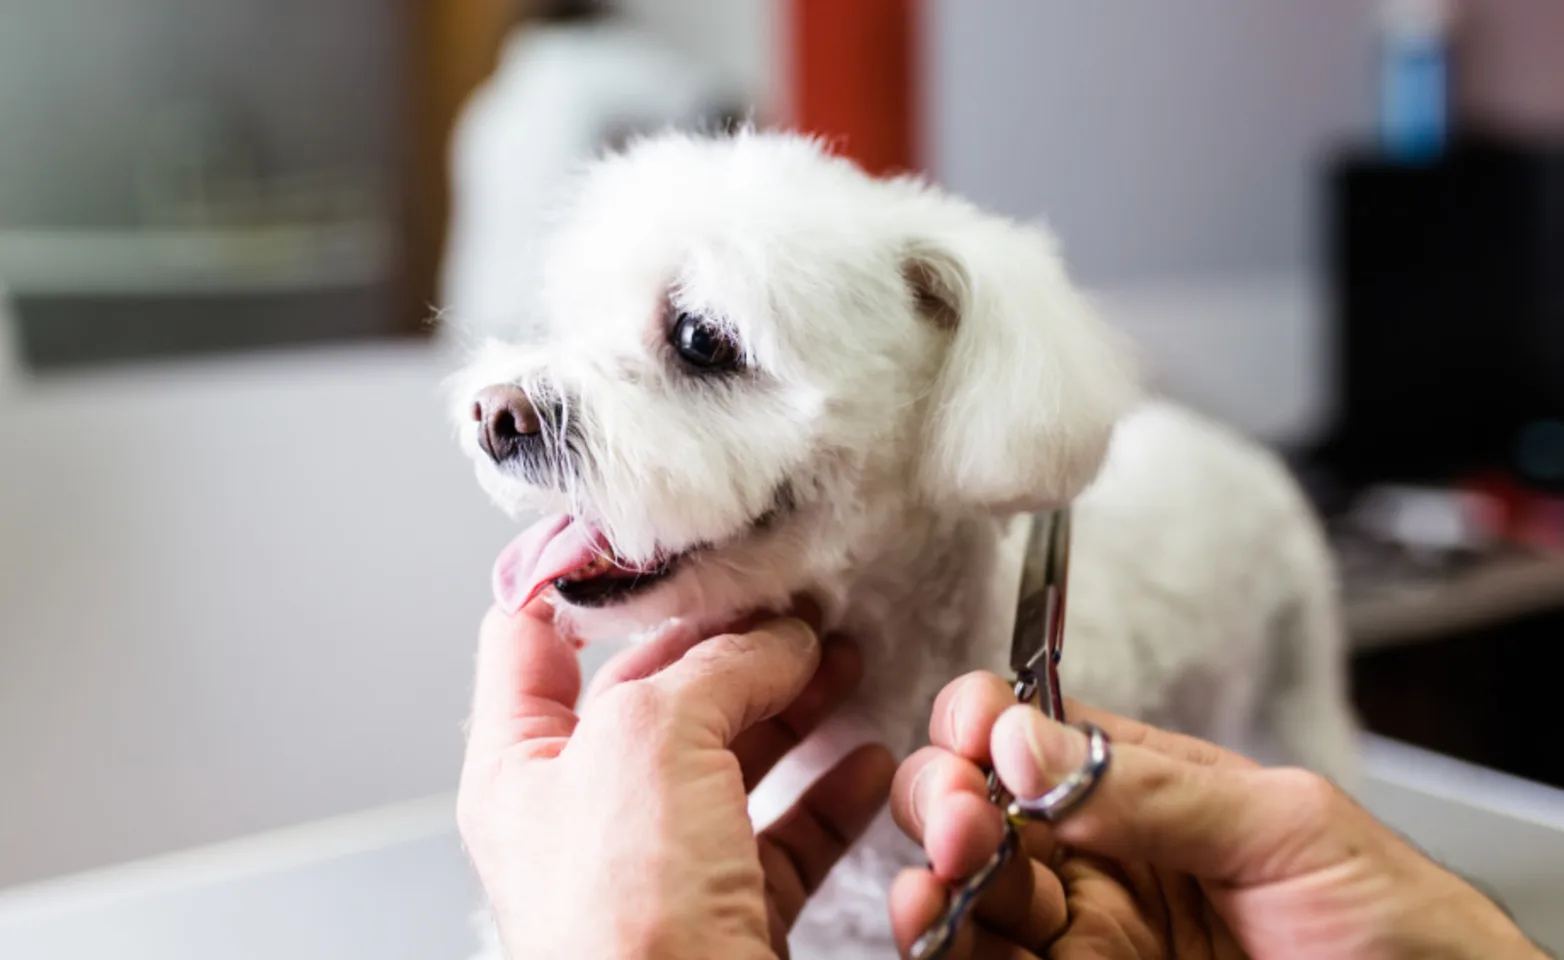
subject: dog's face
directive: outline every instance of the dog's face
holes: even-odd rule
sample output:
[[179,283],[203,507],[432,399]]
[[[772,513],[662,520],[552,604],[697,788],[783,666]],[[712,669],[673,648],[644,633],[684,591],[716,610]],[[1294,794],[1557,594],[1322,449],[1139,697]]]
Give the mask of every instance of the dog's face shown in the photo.
[[911,183],[875,181],[802,138],[751,134],[729,139],[657,138],[590,168],[548,252],[535,327],[511,343],[489,343],[457,380],[456,405],[464,442],[486,490],[513,514],[540,512],[547,517],[506,549],[495,569],[496,594],[510,608],[550,589],[588,637],[679,616],[719,619],[846,575],[874,553],[910,511],[1008,511],[1057,504],[1074,495],[1093,475],[1132,387],[1120,352],[1068,284],[1045,238]]

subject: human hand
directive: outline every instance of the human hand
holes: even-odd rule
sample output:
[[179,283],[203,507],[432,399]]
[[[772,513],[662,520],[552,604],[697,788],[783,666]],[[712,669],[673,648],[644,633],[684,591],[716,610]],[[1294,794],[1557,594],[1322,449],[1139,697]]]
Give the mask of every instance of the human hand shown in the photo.
[[883,747],[861,747],[813,786],[792,810],[757,838],[747,814],[746,793],[789,750],[846,697],[861,677],[861,661],[850,645],[817,641],[814,631],[800,620],[778,620],[704,641],[675,629],[625,652],[602,668],[576,714],[581,677],[574,649],[556,633],[545,604],[511,617],[492,609],[481,628],[475,697],[458,805],[460,829],[490,900],[502,940],[516,956],[786,957],[786,934],[813,890],[884,803],[895,765]]
[[[974,911],[979,927],[960,944],[963,957],[1177,957],[1332,958],[1425,956],[1539,958],[1543,956],[1488,898],[1411,847],[1326,780],[1303,770],[1266,768],[1207,743],[1070,703],[1066,715],[1098,724],[1113,740],[1111,763],[1086,804],[1055,825],[1029,824],[1022,832],[1027,856],[1011,864]],[[955,681],[940,694],[931,723],[931,746],[910,758],[898,773],[891,804],[899,825],[925,846],[933,867],[903,874],[892,891],[892,921],[904,951],[945,905],[946,882],[969,874],[996,848],[1002,829],[999,811],[988,803],[980,765],[991,765],[1017,796],[1038,797],[1083,763],[1087,737],[1015,703],[1009,685],[989,674],[973,674]]]

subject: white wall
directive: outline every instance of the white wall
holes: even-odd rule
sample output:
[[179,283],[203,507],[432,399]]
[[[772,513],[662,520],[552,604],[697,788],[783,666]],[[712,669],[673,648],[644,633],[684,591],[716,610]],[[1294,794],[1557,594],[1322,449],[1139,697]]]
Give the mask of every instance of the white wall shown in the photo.
[[935,174],[975,200],[1020,217],[1044,216],[1057,230],[1074,271],[1094,285],[1184,275],[1298,271],[1308,268],[1316,241],[1318,160],[1343,137],[1366,129],[1374,107],[1371,31],[1373,5],[1362,0],[1198,0],[1132,4],[1051,0],[930,0],[927,36],[932,110],[928,149]]

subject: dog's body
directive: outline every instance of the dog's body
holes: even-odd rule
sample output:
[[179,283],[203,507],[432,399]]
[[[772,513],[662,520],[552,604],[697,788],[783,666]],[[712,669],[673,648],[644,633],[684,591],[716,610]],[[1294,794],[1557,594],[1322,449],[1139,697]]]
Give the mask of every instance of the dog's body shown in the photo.
[[[1356,774],[1353,730],[1345,700],[1331,564],[1315,522],[1278,462],[1240,439],[1176,407],[1149,403],[1122,420],[1102,474],[1075,502],[1073,549],[1062,685],[1069,695],[1112,711],[1199,735],[1267,760],[1305,765],[1349,783]],[[847,730],[828,731],[819,753],[783,773],[784,783],[764,783],[752,808],[762,821],[784,808],[811,774],[872,733],[902,751],[925,742],[929,700],[949,678],[975,668],[1006,674],[1020,537],[995,548],[996,531],[982,528],[929,541],[889,545],[908,561],[888,564],[863,596],[847,600],[854,636],[865,636],[871,674],[886,682],[861,694],[860,718]],[[793,935],[796,957],[881,956],[864,948],[868,942],[893,955],[883,893],[899,869],[927,861],[883,815],[808,907]],[[907,639],[913,636],[920,653],[908,656]]]
[[[803,591],[821,600],[829,622],[863,647],[867,673],[853,703],[763,783],[751,803],[757,822],[778,814],[841,753],[871,737],[903,756],[924,741],[931,699],[948,680],[973,668],[1005,672],[1019,561],[1016,517],[1074,501],[1074,538],[1063,685],[1072,697],[1349,780],[1355,763],[1331,565],[1318,526],[1286,473],[1270,455],[1181,409],[1139,399],[1124,350],[1068,282],[1046,238],[910,181],[875,181],[798,137],[749,134],[721,141],[662,136],[594,166],[566,218],[547,269],[539,331],[524,346],[489,344],[457,385],[465,439],[485,488],[512,512],[558,512],[516,542],[496,567],[497,594],[511,607],[549,591],[572,631],[588,639],[635,633],[677,616],[713,628],[750,608],[778,608]],[[831,877],[796,929],[797,956],[864,956],[892,950],[883,897],[891,876],[917,854],[883,817]]]

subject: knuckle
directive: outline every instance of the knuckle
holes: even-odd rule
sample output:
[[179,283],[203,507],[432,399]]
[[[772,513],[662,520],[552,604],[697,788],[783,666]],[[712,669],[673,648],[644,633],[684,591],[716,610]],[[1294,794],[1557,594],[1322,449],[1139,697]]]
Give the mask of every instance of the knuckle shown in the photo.
[[711,667],[721,665],[730,659],[750,656],[762,650],[764,646],[760,633],[756,632],[722,634],[695,649],[699,657],[697,662],[704,666]]
[[1178,734],[1170,734],[1165,745],[1165,752],[1198,766],[1211,767],[1221,763],[1224,754],[1220,747],[1197,738]]
[[596,706],[618,729],[639,730],[657,729],[665,708],[661,692],[656,684],[647,679],[635,679],[618,684],[604,693]]
[[[752,671],[759,669],[757,661],[775,652],[776,645],[767,642],[767,638],[757,633],[734,633],[718,635],[696,646],[683,657],[676,673],[676,682],[685,685],[707,678],[729,675],[741,669]],[[782,664],[774,663],[767,670],[781,669]]]
[[1158,763],[1139,773],[1136,794],[1145,800],[1153,800],[1171,794],[1179,793],[1185,785],[1185,779],[1182,775],[1183,771],[1177,765]]
[[685,680],[710,674],[721,669],[729,658],[753,647],[753,641],[745,639],[744,635],[724,634],[705,640],[688,651],[668,673],[670,680]]
[[1190,739],[1190,759],[1199,765],[1213,767],[1220,766],[1226,757],[1226,753],[1218,746],[1196,739]]
[[1113,730],[1112,737],[1113,743],[1118,746],[1128,746],[1141,747],[1159,752],[1162,745],[1156,742],[1158,731],[1149,725],[1138,721],[1131,721],[1119,725]]
[[1308,769],[1292,767],[1272,770],[1273,783],[1279,794],[1288,798],[1292,816],[1296,822],[1315,828],[1324,828],[1335,820],[1340,809],[1341,795],[1339,789],[1326,778]]

